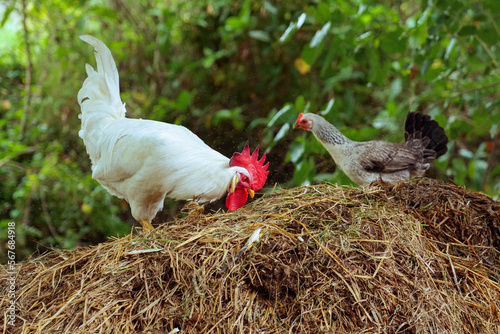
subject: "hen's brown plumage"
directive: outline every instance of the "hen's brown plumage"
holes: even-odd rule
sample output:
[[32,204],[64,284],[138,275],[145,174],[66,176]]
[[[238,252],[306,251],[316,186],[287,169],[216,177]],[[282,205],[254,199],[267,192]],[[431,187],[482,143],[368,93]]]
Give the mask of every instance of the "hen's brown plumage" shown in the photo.
[[332,156],[335,162],[351,180],[360,185],[368,184],[378,179],[390,182],[405,180],[423,175],[434,160],[447,152],[448,139],[440,125],[428,116],[421,113],[409,112],[405,124],[405,143],[394,143],[382,141],[355,142],[347,138],[321,116],[313,114],[300,114],[294,127],[300,127],[305,130],[312,131],[316,137],[324,146]]

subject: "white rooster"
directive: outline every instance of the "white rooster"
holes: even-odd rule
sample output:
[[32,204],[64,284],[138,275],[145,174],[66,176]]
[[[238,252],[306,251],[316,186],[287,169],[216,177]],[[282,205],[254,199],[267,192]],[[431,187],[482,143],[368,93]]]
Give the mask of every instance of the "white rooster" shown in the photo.
[[258,146],[251,156],[248,143],[241,153],[235,153],[231,159],[210,148],[200,138],[185,127],[156,121],[125,118],[125,104],[120,100],[118,71],[110,51],[104,43],[88,34],[79,37],[96,49],[97,72],[86,63],[87,77],[78,93],[78,101],[81,107],[82,126],[79,135],[83,140],[92,163],[92,177],[114,195],[129,201],[133,217],[146,229],[154,229],[150,223],[162,207],[166,196],[178,200],[195,200],[201,203],[217,200],[229,192],[225,204],[229,210],[235,210],[244,205],[249,194],[252,198],[255,192],[264,186],[268,173],[268,162],[265,166],[265,153],[259,161]]

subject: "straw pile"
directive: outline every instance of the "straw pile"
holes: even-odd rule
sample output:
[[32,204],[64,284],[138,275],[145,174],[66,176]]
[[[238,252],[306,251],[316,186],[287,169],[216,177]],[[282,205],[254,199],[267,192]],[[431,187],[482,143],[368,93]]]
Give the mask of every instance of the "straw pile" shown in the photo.
[[[344,188],[322,185],[276,191],[232,213],[202,214],[201,208],[192,203],[180,218],[161,227],[156,231],[71,251],[53,251],[20,265],[17,280],[17,326],[6,330],[15,333],[175,333],[177,328],[182,333],[443,333],[500,333],[500,204],[487,196],[434,180],[421,179],[392,185],[378,183],[366,188]],[[241,253],[250,238],[260,235],[260,240]],[[3,297],[0,308],[6,310],[6,301]]]

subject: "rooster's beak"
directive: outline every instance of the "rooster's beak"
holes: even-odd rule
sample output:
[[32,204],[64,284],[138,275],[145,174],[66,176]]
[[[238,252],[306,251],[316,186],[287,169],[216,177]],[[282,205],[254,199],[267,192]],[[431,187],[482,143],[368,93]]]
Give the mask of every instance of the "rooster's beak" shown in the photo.
[[301,126],[297,123],[295,123],[295,126],[294,124],[293,129],[295,129]]
[[237,184],[239,179],[237,175],[236,174],[232,177],[229,188],[229,193],[233,193],[235,191],[236,187]]
[[[237,183],[238,183],[239,179],[239,178],[235,173],[232,178],[229,187],[229,193],[233,193],[235,191]],[[255,195],[255,191],[249,188],[248,188],[246,189],[248,194],[252,199]]]

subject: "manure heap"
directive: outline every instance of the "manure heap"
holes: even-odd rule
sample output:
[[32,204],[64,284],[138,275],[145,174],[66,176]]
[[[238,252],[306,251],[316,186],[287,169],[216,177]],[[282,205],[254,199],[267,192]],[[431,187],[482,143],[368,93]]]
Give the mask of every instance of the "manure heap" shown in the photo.
[[[277,333],[350,333],[373,332],[398,333],[500,333],[500,203],[483,194],[468,191],[453,185],[425,178],[391,185],[377,183],[365,188],[339,187],[320,185],[275,191],[234,212],[202,214],[196,204],[190,204],[183,217],[163,225],[155,231],[68,251],[54,250],[18,265],[16,327],[8,327],[8,333],[175,333]],[[6,311],[8,298],[1,298],[1,309]],[[5,297],[7,284],[1,284],[0,293]],[[1,316],[3,327],[7,326],[4,312]],[[5,266],[0,273],[0,278],[5,279]]]

